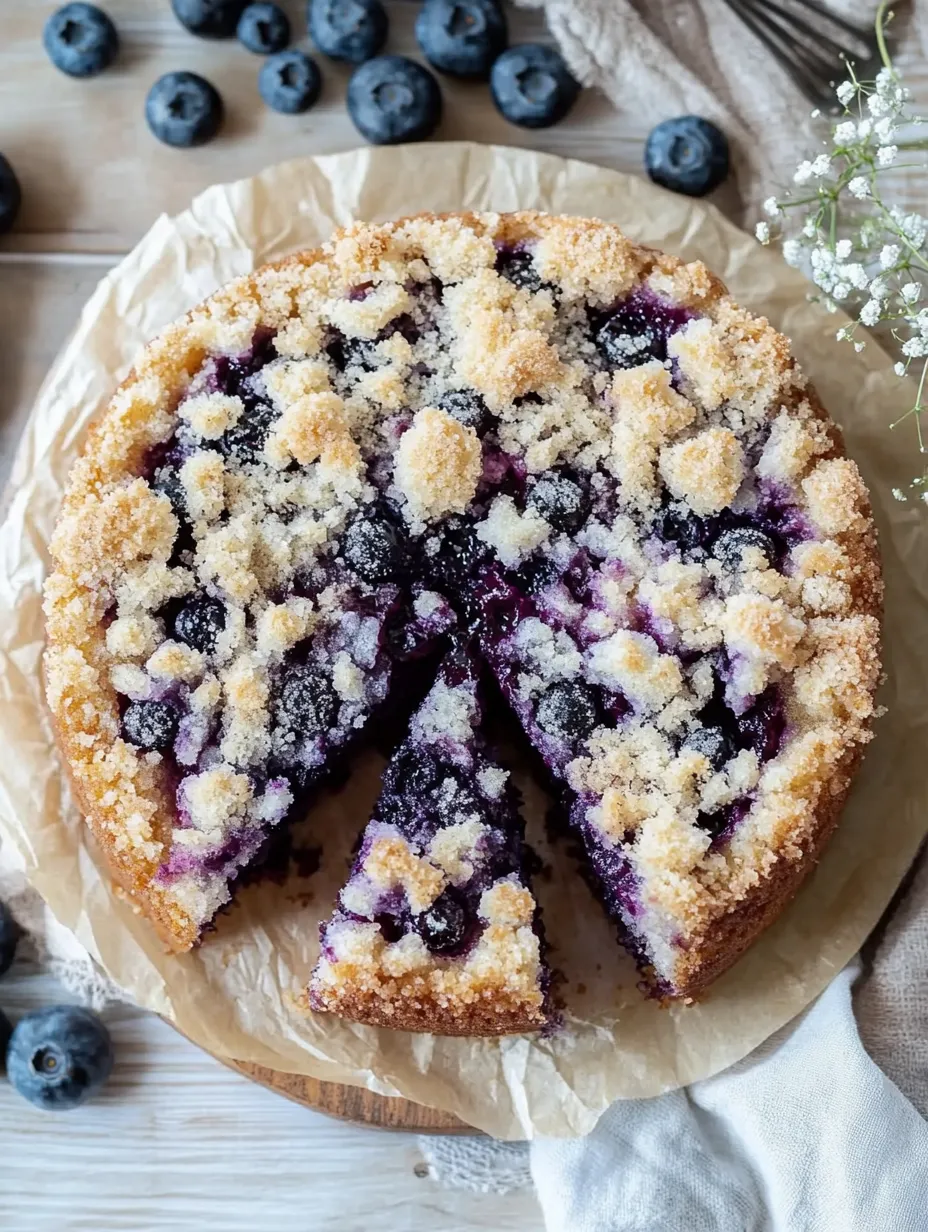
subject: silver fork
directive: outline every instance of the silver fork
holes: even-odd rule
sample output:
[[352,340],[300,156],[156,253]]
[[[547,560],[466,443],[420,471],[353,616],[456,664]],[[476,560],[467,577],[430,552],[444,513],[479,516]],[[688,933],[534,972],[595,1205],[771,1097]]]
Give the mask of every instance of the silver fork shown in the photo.
[[880,60],[874,29],[864,29],[832,12],[816,0],[793,0],[789,6],[776,0],[726,0],[730,8],[734,10],[788,72],[797,86],[812,104],[825,111],[836,110],[834,86],[846,74],[845,61],[851,61],[859,78],[873,77]]

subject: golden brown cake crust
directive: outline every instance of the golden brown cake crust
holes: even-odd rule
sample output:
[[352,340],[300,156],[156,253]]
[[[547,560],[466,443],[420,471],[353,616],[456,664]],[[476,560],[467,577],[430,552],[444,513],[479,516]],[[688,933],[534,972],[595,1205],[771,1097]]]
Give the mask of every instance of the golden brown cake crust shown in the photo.
[[[733,304],[720,281],[701,266],[631,243],[614,225],[521,212],[509,215],[426,215],[381,226],[354,225],[320,248],[279,261],[225,287],[153,341],[96,422],[72,474],[51,548],[55,569],[46,586],[48,700],[76,796],[110,871],[175,950],[195,944],[210,903],[190,903],[155,876],[172,849],[173,791],[159,757],[140,753],[121,738],[114,666],[128,680],[142,653],[110,650],[105,625],[120,585],[164,597],[183,582],[163,576],[176,526],[168,507],[138,479],[147,452],[172,434],[179,404],[207,355],[244,351],[259,326],[277,331],[277,354],[297,360],[318,353],[321,326],[314,303],[377,272],[378,294],[338,307],[340,328],[368,339],[405,305],[397,264],[427,261],[438,278],[464,278],[466,293],[445,296],[461,342],[456,369],[496,410],[540,389],[554,412],[505,422],[508,446],[537,474],[565,455],[585,466],[605,459],[630,506],[653,509],[662,478],[676,498],[707,511],[722,506],[736,486],[746,464],[726,423],[779,415],[757,468],[766,481],[795,488],[817,533],[816,551],[796,552],[788,586],[757,565],[709,627],[687,616],[687,577],[674,572],[647,581],[654,604],[665,604],[695,649],[724,636],[757,691],[780,673],[791,673],[790,747],[760,772],[760,801],[726,853],[696,853],[632,797],[638,787],[615,772],[619,750],[609,749],[609,778],[594,750],[567,777],[576,790],[610,791],[615,816],[634,815],[636,873],[648,887],[648,909],[673,922],[686,945],[663,958],[661,973],[682,996],[696,993],[732,963],[782,909],[822,850],[834,826],[871,725],[879,665],[880,570],[870,506],[855,466],[845,460],[840,435],[794,365],[783,337]],[[551,311],[544,297],[499,287],[488,272],[494,243],[533,243],[536,270],[571,294],[608,306],[638,284],[695,310],[700,317],[671,339],[670,356],[681,374],[682,396],[641,367],[618,373],[606,394],[613,416],[602,422],[580,405],[573,375],[547,340]],[[358,450],[340,406],[315,387],[311,364],[286,391],[287,409],[273,443],[281,462],[319,459],[347,490],[357,481]],[[412,436],[406,498],[413,517],[462,507],[475,480],[474,448],[466,434],[422,410],[422,456],[441,438],[459,457],[455,483],[418,465]],[[663,657],[606,637],[601,670],[631,673],[640,681],[642,706],[666,707],[657,717],[670,724],[675,680]],[[541,542],[534,527],[501,506],[486,539],[516,553]],[[474,1008],[474,1033],[519,1030],[524,1012],[497,1006]],[[396,342],[389,371],[370,395],[386,408],[396,399],[405,361]],[[377,1022],[377,999],[339,1003],[346,1016]],[[240,569],[223,572],[227,543],[212,554],[224,586],[251,585]],[[230,410],[218,404],[196,409],[205,436]],[[435,1009],[425,1002],[388,1025],[435,1022]],[[119,629],[119,646],[145,645],[145,620]],[[210,503],[209,475],[192,479],[205,509]],[[197,670],[175,653],[167,669],[178,676]],[[694,427],[690,407],[697,406],[710,425]]]

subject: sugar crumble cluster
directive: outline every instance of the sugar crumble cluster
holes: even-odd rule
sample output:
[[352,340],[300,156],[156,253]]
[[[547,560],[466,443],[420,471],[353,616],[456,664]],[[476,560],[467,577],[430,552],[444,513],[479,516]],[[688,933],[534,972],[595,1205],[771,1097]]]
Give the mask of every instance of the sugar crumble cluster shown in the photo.
[[[530,214],[422,216],[382,226],[354,224],[326,245],[234,282],[152,342],[98,423],[74,472],[51,548],[56,567],[46,586],[48,697],[82,806],[114,872],[176,949],[192,946],[230,897],[234,879],[358,741],[373,715],[416,691],[414,682],[449,642],[472,645],[536,748],[585,851],[605,905],[658,992],[688,995],[724,969],[784,904],[834,825],[860,750],[869,738],[879,666],[880,573],[866,488],[780,333],[736,305],[705,267],[634,245],[611,224]],[[414,929],[393,940],[360,904],[357,872],[327,932],[330,958],[351,934],[358,972],[396,1001],[399,975],[382,978],[396,946],[420,972],[449,971],[446,1001],[468,955],[444,958]],[[417,916],[407,837],[372,847],[407,920]],[[473,954],[494,922],[491,888],[488,904],[468,907]],[[469,742],[467,719],[448,708],[442,740]],[[454,875],[423,848],[414,852],[454,890]],[[433,824],[455,814],[436,797]],[[527,899],[518,926],[533,936]]]

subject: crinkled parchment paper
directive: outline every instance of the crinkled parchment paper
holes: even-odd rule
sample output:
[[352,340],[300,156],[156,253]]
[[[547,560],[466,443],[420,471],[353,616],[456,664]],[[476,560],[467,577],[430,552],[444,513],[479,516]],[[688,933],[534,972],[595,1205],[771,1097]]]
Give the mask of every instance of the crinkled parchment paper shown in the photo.
[[[3,660],[0,717],[0,836],[57,915],[136,1002],[166,1016],[193,1040],[217,1055],[354,1084],[442,1108],[499,1137],[584,1134],[613,1099],[652,1095],[712,1074],[736,1061],[807,1005],[862,943],[892,895],[928,824],[928,653],[928,510],[890,497],[917,467],[911,435],[887,427],[912,402],[873,343],[860,356],[834,340],[837,319],[806,303],[804,280],[705,204],[665,193],[638,179],[527,151],[445,143],[357,152],[287,163],[244,182],[208,189],[178,219],[160,218],[137,248],[101,282],[44,385],[22,443],[0,536],[0,654]],[[248,886],[199,950],[180,958],[163,955],[152,933],[100,875],[72,804],[41,697],[40,669],[43,635],[40,598],[48,541],[68,471],[89,423],[144,344],[159,328],[233,276],[302,246],[314,246],[351,218],[386,219],[414,211],[463,209],[535,208],[615,219],[633,238],[707,261],[745,305],[764,312],[789,335],[870,482],[879,514],[888,586],[885,648],[889,678],[882,699],[887,707],[841,826],[820,866],[783,917],[697,1005],[663,1009],[639,996],[633,969],[563,850],[550,854],[539,836],[543,800],[536,788],[528,789],[529,829],[552,862],[552,875],[539,883],[556,965],[567,973],[565,1027],[548,1039],[451,1040],[355,1026],[327,1016],[302,1017],[292,1005],[317,955],[317,925],[332,903],[353,840],[376,793],[377,758],[366,754],[343,792],[326,797],[299,829],[299,844],[325,843],[321,871]]]

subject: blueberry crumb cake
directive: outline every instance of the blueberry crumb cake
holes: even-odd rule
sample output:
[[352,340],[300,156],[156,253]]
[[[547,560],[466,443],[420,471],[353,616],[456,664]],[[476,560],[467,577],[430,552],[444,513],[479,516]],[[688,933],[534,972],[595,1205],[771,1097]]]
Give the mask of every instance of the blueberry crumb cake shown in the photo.
[[483,710],[479,661],[463,646],[454,646],[443,660],[435,683],[411,721],[408,733],[384,770],[383,789],[333,918],[322,928],[322,953],[310,982],[308,1004],[358,1021],[445,1034],[492,1034],[530,1031],[544,1024],[548,979],[542,963],[540,940],[535,928],[536,905],[529,888],[517,794],[506,771],[490,755],[482,732]]
[[[73,472],[51,548],[55,568],[46,586],[48,699],[79,800],[112,873],[175,950],[194,946],[232,895],[237,877],[394,705],[412,706],[422,677],[471,697],[474,652],[527,734],[585,850],[586,872],[657,996],[692,996],[726,968],[779,912],[817,858],[837,819],[871,725],[879,666],[880,571],[867,491],[826,412],[794,363],[785,337],[735,304],[707,268],[631,243],[616,226],[583,219],[523,214],[426,216],[347,228],[321,248],[266,266],[226,287],[152,341],[95,426]],[[470,795],[487,835],[470,848],[453,801],[424,795],[421,825],[396,788],[436,707],[431,693],[390,765],[382,799],[326,935],[309,1000],[353,1018],[486,1032],[540,1021],[542,984],[531,896],[520,876],[519,827],[501,773],[461,724],[461,739],[431,727],[455,791]],[[478,955],[491,997],[468,1001]],[[448,645],[468,663],[452,689]],[[436,1002],[405,995],[421,974]]]

